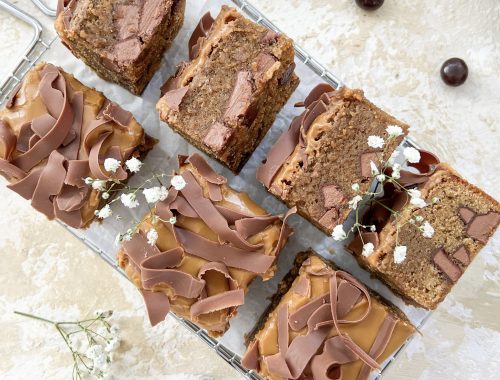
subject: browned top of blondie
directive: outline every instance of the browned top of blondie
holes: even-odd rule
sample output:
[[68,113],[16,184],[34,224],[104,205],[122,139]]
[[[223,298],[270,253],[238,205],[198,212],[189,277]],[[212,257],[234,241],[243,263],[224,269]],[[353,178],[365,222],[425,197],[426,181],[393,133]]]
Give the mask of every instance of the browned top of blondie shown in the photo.
[[112,61],[125,63],[136,60],[145,46],[152,38],[165,17],[169,16],[176,0],[73,0],[65,1],[66,6],[58,16],[59,30],[64,30],[64,37],[70,40],[78,40],[85,43],[89,50],[98,50],[103,57]]

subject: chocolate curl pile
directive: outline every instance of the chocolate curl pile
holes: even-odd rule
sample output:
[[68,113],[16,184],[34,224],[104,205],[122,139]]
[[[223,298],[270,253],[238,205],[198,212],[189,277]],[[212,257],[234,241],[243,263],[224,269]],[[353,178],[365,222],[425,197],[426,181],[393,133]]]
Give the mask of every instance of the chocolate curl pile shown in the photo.
[[[278,217],[269,215],[259,216],[250,215],[215,204],[213,198],[222,199],[221,186],[228,181],[213,170],[200,154],[195,153],[188,158],[180,156],[180,167],[188,162],[205,181],[213,186],[208,198],[204,197],[203,190],[190,169],[184,170],[182,175],[187,184],[180,192],[171,187],[165,200],[157,203],[155,213],[162,221],[167,221],[176,214],[203,220],[219,237],[219,241],[215,242],[191,231],[165,223],[179,247],[166,252],[160,252],[156,246],[151,247],[142,233],[134,235],[133,239],[123,244],[124,253],[141,277],[142,290],[152,326],[162,321],[170,309],[170,298],[181,296],[197,300],[190,307],[191,320],[197,321],[202,315],[221,310],[234,308],[244,303],[244,292],[230,274],[228,268],[237,268],[261,275],[267,272],[275,262],[277,254],[293,231],[286,224],[288,217],[296,212],[292,209],[285,215],[279,237],[273,255],[266,255],[262,244],[250,244],[247,238],[263,231],[271,225],[279,221]],[[227,282],[227,290],[218,294],[208,294],[204,278],[208,271],[214,271],[224,276]],[[208,261],[200,270],[196,278],[177,269],[186,253]],[[169,296],[163,293],[154,297],[150,294],[158,284],[167,284],[169,288]]]
[[[373,203],[367,211],[363,215],[361,223],[364,225],[375,225],[377,231],[381,231],[390,219],[392,214],[387,208],[397,211],[401,210],[408,204],[409,198],[407,193],[404,189],[421,186],[426,183],[435,171],[435,167],[440,161],[435,155],[427,151],[419,149],[421,158],[419,163],[409,163],[408,165],[418,170],[418,172],[413,172],[405,170],[400,170],[400,177],[395,185],[392,181],[384,183],[383,192],[383,197],[377,200],[379,203]],[[369,242],[373,244],[375,250],[380,245],[379,232],[360,231],[346,248],[357,256],[362,254],[363,245]],[[392,168],[386,168],[385,175],[392,176]]]
[[[47,109],[47,113],[37,117],[21,127],[17,138],[5,121],[0,121],[0,143],[4,148],[4,157],[0,158],[0,174],[12,183],[7,186],[31,202],[32,206],[50,219],[57,218],[74,228],[82,227],[81,209],[85,204],[90,194],[90,190],[83,180],[91,172],[97,179],[109,179],[113,173],[105,173],[101,167],[104,158],[100,154],[101,146],[112,133],[112,127],[106,124],[113,120],[119,124],[131,119],[132,115],[113,103],[106,103],[100,119],[96,119],[83,136],[84,145],[90,149],[88,159],[78,159],[81,142],[84,102],[83,92],[71,92],[62,73],[54,65],[46,64],[40,72],[39,94]],[[119,147],[111,147],[108,151],[108,156],[122,160]],[[114,177],[118,179],[126,179],[127,173],[122,168]],[[15,98],[7,105],[13,108]],[[45,159],[47,164],[42,165]]]
[[[392,317],[387,317],[369,353],[360,348],[348,335],[340,330],[340,324],[358,324],[367,318],[371,310],[371,298],[367,289],[347,272],[328,270],[310,273],[314,275],[328,275],[330,279],[330,292],[311,300],[289,316],[286,306],[279,307],[277,319],[279,353],[264,358],[269,372],[284,379],[298,379],[304,372],[309,363],[313,378],[322,380],[337,379],[342,379],[342,372],[341,365],[355,361],[360,360],[364,363],[358,379],[367,379],[371,368],[379,370],[380,367],[376,360],[382,353],[390,340],[395,323]],[[244,367],[259,370],[259,362],[258,341],[253,341],[242,360]],[[353,320],[343,319],[362,298],[367,298],[367,307],[364,313],[360,318]],[[296,332],[307,326],[307,335],[296,337],[289,345],[289,328]],[[337,335],[325,341],[333,325]],[[322,354],[316,354],[323,344]]]
[[[288,158],[299,144],[301,149],[304,151],[307,145],[306,138],[307,131],[316,118],[327,110],[332,94],[335,89],[330,85],[325,83],[318,85],[312,90],[303,103],[297,105],[307,107],[300,115],[294,118],[288,130],[282,134],[274,145],[270,150],[262,165],[258,168],[256,178],[268,188],[270,187],[273,179]],[[304,164],[307,168],[307,159],[304,159]]]

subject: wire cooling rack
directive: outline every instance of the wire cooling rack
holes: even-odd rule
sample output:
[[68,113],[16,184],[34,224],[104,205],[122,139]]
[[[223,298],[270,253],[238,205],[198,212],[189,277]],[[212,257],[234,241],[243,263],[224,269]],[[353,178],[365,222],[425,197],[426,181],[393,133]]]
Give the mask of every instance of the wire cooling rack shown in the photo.
[[[37,19],[5,0],[0,0],[0,11],[4,11],[24,22],[32,28],[32,36],[30,42],[24,49],[20,59],[9,74],[0,83],[0,105],[4,103],[14,89],[22,80],[28,71],[36,64],[57,38],[45,36],[44,29]],[[169,314],[202,340],[233,368],[247,379],[260,380],[259,376],[253,371],[249,371],[242,366],[238,355],[217,340],[211,337],[202,328],[171,313]],[[295,45],[296,57],[305,64],[324,81],[338,88],[343,86],[342,81],[302,48]],[[127,278],[122,269],[118,266],[115,257],[110,253],[106,253],[91,240],[87,238],[80,231],[69,228],[64,224],[60,223],[73,235],[80,240],[97,254],[114,269]],[[255,22],[279,33],[281,31],[253,6],[245,0],[231,0],[240,11]],[[52,9],[42,0],[31,0],[46,16],[55,17],[56,9]],[[380,374],[376,375],[373,379],[379,379],[388,367],[406,347],[413,338],[410,338],[385,364]],[[406,138],[404,144],[418,148],[417,144],[411,138]],[[426,317],[421,320],[417,327],[418,331],[432,314],[428,313]]]

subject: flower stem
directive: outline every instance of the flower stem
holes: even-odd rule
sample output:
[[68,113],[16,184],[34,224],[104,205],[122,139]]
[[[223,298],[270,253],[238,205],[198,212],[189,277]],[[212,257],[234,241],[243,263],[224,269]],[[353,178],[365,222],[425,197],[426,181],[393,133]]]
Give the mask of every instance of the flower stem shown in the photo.
[[44,318],[31,314],[18,311],[14,311],[14,314],[20,315],[25,317],[41,321],[46,322],[52,324],[57,324],[54,321]]

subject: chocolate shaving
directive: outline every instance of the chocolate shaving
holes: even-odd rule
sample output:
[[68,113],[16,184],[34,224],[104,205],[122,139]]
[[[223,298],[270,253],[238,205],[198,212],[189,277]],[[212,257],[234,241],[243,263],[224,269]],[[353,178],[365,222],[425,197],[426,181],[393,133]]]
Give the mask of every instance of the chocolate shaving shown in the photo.
[[292,291],[296,294],[306,297],[310,297],[311,287],[311,283],[308,277],[300,277],[300,278],[297,283],[293,286]]
[[229,225],[234,225],[237,220],[244,218],[250,218],[255,216],[241,211],[239,210],[234,210],[230,208],[222,206],[217,204],[216,206],[215,204],[216,209],[221,213],[228,222]]
[[24,178],[27,174],[26,172],[16,166],[12,164],[8,161],[0,158],[0,174],[5,177],[9,181],[13,179],[20,179]]
[[419,173],[412,172],[405,170],[400,170],[400,177],[398,181],[402,186],[407,187],[422,184],[428,181],[430,177],[435,171],[435,166],[440,162],[437,156],[430,152],[420,149],[419,151],[421,158],[418,163],[409,163],[408,165],[418,170]]
[[62,188],[60,193],[56,196],[55,201],[59,210],[69,212],[79,210],[82,208],[88,198],[90,187],[83,187],[80,189],[77,187],[64,184]]
[[203,193],[202,189],[191,172],[185,171],[182,175],[187,185],[181,190],[182,194],[204,222],[224,241],[232,243],[236,247],[251,251],[262,247],[262,244],[252,244],[248,242],[236,231],[230,229],[226,220],[217,210],[211,201],[203,197]]
[[246,368],[248,369],[252,369],[258,371],[260,367],[259,363],[259,359],[260,355],[258,346],[259,342],[260,341],[256,340],[252,342],[251,342],[247,350],[243,356],[241,360],[241,364]]
[[188,43],[189,57],[192,61],[194,59],[198,56],[201,43],[200,38],[206,38],[210,30],[210,29],[214,22],[214,20],[209,11],[203,15],[191,36]]
[[16,147],[17,150],[24,153],[28,151],[30,146],[29,141],[30,143],[30,140],[34,134],[33,130],[31,128],[31,121],[25,123],[20,127],[19,134],[17,138]]
[[236,307],[244,304],[244,289],[237,289],[217,294],[213,296],[202,299],[196,302],[191,306],[190,311],[191,318],[195,320],[199,315],[204,314],[210,313],[232,307]]
[[268,215],[263,216],[256,216],[249,218],[240,219],[235,222],[236,229],[244,239],[246,239],[251,236],[259,233],[265,230],[269,225],[273,224],[280,219],[278,216]]
[[112,120],[119,125],[123,127],[127,127],[131,121],[133,116],[131,112],[125,110],[117,104],[113,102],[109,102],[103,111],[103,115],[108,118]]
[[215,261],[222,262],[227,266],[247,270],[254,273],[265,273],[275,261],[276,257],[263,254],[259,251],[255,252],[251,252],[247,250],[238,248],[225,244],[218,244],[199,235],[189,231],[175,227],[176,234],[179,241],[187,252],[193,255],[209,261]]
[[83,187],[87,186],[84,181],[85,176],[87,175],[90,169],[88,160],[71,160],[67,162],[67,170],[66,177],[64,183],[72,186]]
[[[67,98],[66,84],[63,75],[58,72],[49,72],[42,77],[40,84],[39,92],[47,108],[52,115],[59,113],[57,120],[51,130],[46,134],[27,151],[13,160],[13,164],[25,171],[29,171],[42,160],[47,157],[61,145],[65,139],[72,125],[74,115]],[[56,88],[51,87],[54,83]]]
[[454,283],[461,277],[462,271],[459,266],[454,263],[449,257],[447,253],[443,249],[439,249],[433,256],[433,260],[437,267]]
[[175,89],[171,90],[167,92],[163,95],[165,102],[168,107],[177,111],[179,110],[179,107],[184,97],[188,91],[189,90],[189,86],[185,86]]
[[[351,351],[345,344],[343,339],[338,335],[326,340],[324,346],[322,355],[316,355],[311,361],[311,370],[314,380],[342,380],[342,369],[341,365],[349,363],[358,360],[358,356]],[[331,368],[337,368],[337,372],[333,372]]]
[[64,147],[59,148],[59,152],[64,155],[67,160],[75,160],[78,158],[78,154],[81,142],[81,130],[83,121],[84,105],[84,99],[83,92],[77,92],[73,94],[71,105],[74,112],[74,116],[72,125],[70,130],[68,134],[72,138],[69,142],[67,138],[63,143]]
[[[387,315],[384,320],[374,341],[370,349],[369,354],[372,358],[377,359],[380,357],[386,348],[391,338],[395,328],[396,324],[396,320],[391,316]],[[364,364],[360,371],[358,375],[357,380],[368,380],[371,369],[368,365]]]
[[206,181],[210,183],[219,185],[227,183],[227,179],[223,176],[214,171],[212,167],[208,163],[201,155],[197,153],[193,153],[188,159],[189,161],[197,171]]
[[196,218],[199,217],[197,213],[196,212],[182,196],[177,196],[175,200],[170,204],[170,210],[177,210],[181,215],[192,218]]
[[62,189],[66,175],[66,171],[64,165],[65,158],[61,154],[54,150],[49,156],[47,164],[43,169],[33,195],[31,203],[32,207],[46,215],[49,219],[53,219],[55,215],[53,203],[51,197],[60,194]]
[[163,293],[159,292],[154,292],[142,289],[141,288],[141,293],[145,302],[150,322],[153,327],[164,320],[170,310],[170,304],[168,296]]
[[[38,167],[31,170],[29,174],[24,173],[25,175],[21,179],[14,183],[7,185],[8,188],[20,195],[27,200],[30,200],[33,196],[36,187],[43,169],[42,167]],[[1,169],[2,160],[0,160],[0,173]]]

